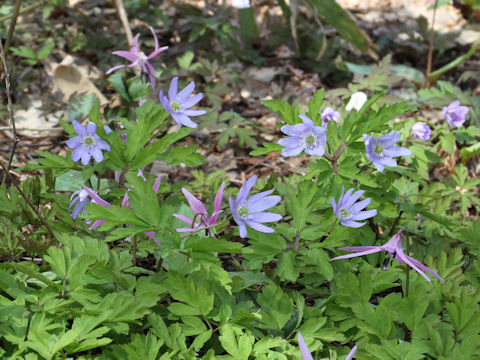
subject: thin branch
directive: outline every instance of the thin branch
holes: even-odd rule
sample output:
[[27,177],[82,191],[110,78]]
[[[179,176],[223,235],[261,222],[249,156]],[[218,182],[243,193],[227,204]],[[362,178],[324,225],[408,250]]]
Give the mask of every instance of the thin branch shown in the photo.
[[122,0],[114,0],[118,13],[121,22],[125,32],[129,46],[132,43],[133,39],[133,35],[130,27],[129,24],[124,5]]
[[10,121],[10,125],[12,128],[13,133],[13,137],[12,142],[13,142],[12,147],[9,158],[7,169],[10,170],[11,165],[15,152],[18,140],[16,131],[15,122],[13,111],[13,108],[10,91],[10,76],[7,65],[3,45],[0,38],[0,55],[3,65],[5,81],[5,85],[7,97],[8,105],[8,109]]
[[12,40],[14,31],[19,13],[22,0],[15,0],[15,4],[12,19],[10,23],[7,39],[4,46],[4,52],[7,54]]
[[425,78],[426,78],[426,82],[425,84],[426,88],[429,88],[431,84],[429,77],[431,72],[432,66],[433,49],[434,41],[434,27],[438,2],[438,0],[435,0],[434,10],[433,12],[431,28],[430,33],[429,46],[427,62],[427,66]]
[[38,210],[33,204],[23,191],[16,181],[10,173],[8,169],[0,162],[0,165],[8,178],[9,178],[11,182],[16,188],[21,195],[25,200],[30,207],[38,217],[45,226],[47,229],[51,237],[58,243],[60,243],[59,242],[56,236],[48,223],[44,217],[40,214]]

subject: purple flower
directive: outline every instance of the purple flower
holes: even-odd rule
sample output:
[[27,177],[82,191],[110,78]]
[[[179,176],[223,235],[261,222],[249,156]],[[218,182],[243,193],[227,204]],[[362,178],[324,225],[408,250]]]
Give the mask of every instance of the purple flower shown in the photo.
[[188,84],[184,89],[178,92],[178,77],[174,77],[171,82],[168,93],[168,98],[164,96],[163,91],[160,91],[159,100],[165,109],[181,127],[183,125],[193,128],[197,128],[197,124],[190,119],[190,116],[198,116],[203,115],[207,112],[204,110],[191,110],[189,108],[197,104],[203,98],[203,94],[199,93],[191,97],[191,95],[195,87],[195,82],[193,81]]
[[250,192],[257,180],[257,176],[252,176],[242,185],[235,200],[235,202],[230,194],[229,201],[230,206],[235,222],[239,225],[240,237],[245,238],[247,234],[246,224],[247,225],[255,230],[266,233],[271,233],[275,230],[262,224],[264,222],[273,222],[282,219],[282,216],[276,213],[264,212],[263,211],[272,207],[282,200],[279,196],[266,196],[273,192],[273,189],[256,194],[248,198]]
[[407,156],[412,155],[412,152],[408,149],[399,146],[395,146],[395,143],[399,141],[402,133],[396,131],[392,131],[386,135],[381,136],[377,139],[371,135],[363,134],[366,150],[366,156],[375,166],[379,172],[383,172],[385,166],[397,166],[397,161],[390,157]]
[[281,152],[282,155],[286,157],[291,156],[295,156],[299,154],[303,151],[309,155],[315,155],[322,156],[325,152],[326,136],[326,132],[324,128],[319,126],[315,126],[312,120],[303,114],[298,115],[304,122],[293,125],[286,125],[282,126],[281,131],[290,137],[280,139],[277,143],[285,147]]
[[412,131],[414,136],[423,140],[427,140],[430,138],[431,134],[431,130],[429,126],[425,123],[421,122],[416,122],[412,127]]
[[150,29],[153,35],[155,43],[155,49],[151,54],[147,56],[140,50],[138,45],[138,41],[140,34],[137,34],[131,43],[129,51],[116,51],[111,54],[113,54],[122,57],[131,62],[131,64],[127,65],[121,65],[115,66],[106,72],[107,75],[121,68],[126,67],[132,67],[139,66],[142,73],[147,74],[152,87],[155,87],[155,70],[149,61],[168,48],[168,46],[163,47],[159,48],[158,39],[153,28],[150,25]]
[[76,202],[76,204],[73,211],[71,215],[73,219],[76,219],[78,215],[81,211],[85,213],[84,207],[89,204],[90,204],[91,201],[88,194],[84,189],[80,189],[80,190],[75,191],[70,198],[71,202],[69,208],[71,208]]
[[77,162],[81,159],[82,165],[87,165],[92,157],[98,162],[103,161],[103,155],[101,150],[105,150],[110,151],[110,147],[108,143],[100,138],[96,133],[96,125],[89,121],[85,129],[78,121],[74,120],[72,123],[75,131],[79,134],[66,142],[67,146],[73,149],[72,154],[72,161]]
[[322,122],[322,126],[325,127],[329,124],[327,123],[333,120],[337,122],[340,115],[339,112],[330,107],[326,107],[323,111],[321,115]]
[[334,214],[340,221],[343,226],[354,228],[358,228],[366,224],[365,222],[356,222],[359,220],[364,220],[375,216],[377,213],[377,209],[361,211],[370,204],[371,200],[369,197],[359,202],[356,201],[363,195],[365,191],[359,190],[354,192],[354,188],[350,189],[345,193],[345,189],[342,184],[342,194],[337,204],[334,197],[330,199]]
[[[300,352],[301,352],[302,360],[313,360],[313,357],[308,348],[300,332],[298,332],[297,336]],[[349,353],[345,359],[346,360],[352,360],[353,356],[356,352],[358,347],[356,344]]]
[[443,114],[448,123],[452,126],[456,128],[462,126],[466,119],[465,118],[469,111],[469,108],[466,106],[460,106],[460,101],[456,100],[446,107],[443,107]]
[[[214,210],[211,216],[209,216],[204,204],[184,188],[181,189],[186,198],[194,215],[193,220],[190,219],[180,214],[173,214],[173,216],[187,223],[190,227],[188,228],[178,228],[176,232],[192,232],[196,231],[200,228],[206,227],[214,225],[217,221],[219,215],[222,211],[221,208],[221,204],[223,197],[225,185],[223,181],[215,197],[214,202]],[[210,228],[206,231],[210,234]],[[198,218],[199,223],[195,223]]]
[[430,278],[422,271],[424,271],[429,273],[436,277],[442,284],[445,281],[437,273],[416,260],[408,256],[403,252],[402,245],[402,234],[405,230],[401,230],[396,234],[385,244],[381,246],[363,246],[343,247],[339,250],[352,251],[353,253],[336,257],[330,261],[349,258],[366,255],[383,251],[387,251],[383,269],[388,270],[388,263],[390,258],[396,259],[399,264],[406,263],[422,276],[429,282],[431,282]]

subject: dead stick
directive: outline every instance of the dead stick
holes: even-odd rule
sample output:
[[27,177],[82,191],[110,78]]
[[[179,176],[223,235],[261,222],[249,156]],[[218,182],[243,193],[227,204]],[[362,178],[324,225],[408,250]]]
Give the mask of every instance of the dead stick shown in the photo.
[[27,203],[34,212],[45,226],[50,234],[51,238],[52,237],[58,244],[59,242],[56,236],[46,220],[39,212],[38,210],[29,199],[18,184],[17,185],[16,181],[4,165],[0,161],[0,165],[5,173],[9,178],[12,183],[16,188]]
[[15,0],[15,5],[12,19],[10,23],[9,30],[6,42],[5,41],[4,52],[7,54],[12,40],[14,31],[19,13],[21,5],[22,0]]
[[0,55],[3,65],[5,75],[5,83],[8,105],[8,109],[10,121],[10,125],[12,128],[13,133],[13,137],[12,141],[13,141],[12,147],[9,158],[7,169],[10,170],[11,165],[15,152],[18,140],[16,131],[14,115],[13,114],[13,107],[10,92],[10,76],[7,65],[3,45],[0,38]]

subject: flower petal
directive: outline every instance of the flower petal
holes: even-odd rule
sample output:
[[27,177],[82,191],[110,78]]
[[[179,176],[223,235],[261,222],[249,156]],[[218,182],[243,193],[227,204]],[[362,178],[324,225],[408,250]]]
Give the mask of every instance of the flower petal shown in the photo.
[[274,196],[270,196],[264,197],[260,199],[255,199],[252,201],[253,197],[249,199],[247,199],[247,206],[251,212],[260,212],[270,208],[274,206],[280,202],[281,201],[281,197],[277,195],[272,195]]
[[130,50],[129,51],[121,50],[119,51],[114,51],[112,54],[126,59],[131,62],[134,62],[138,60],[139,59],[138,55],[139,54],[135,52]]
[[86,129],[86,133],[90,135],[96,135],[96,131],[97,127],[96,124],[90,121],[88,121]]
[[268,222],[273,222],[281,220],[284,217],[281,215],[276,213],[266,212],[253,212],[252,214],[251,212],[252,220],[259,223]]
[[255,184],[257,180],[257,176],[255,175],[249,178],[241,187],[238,193],[237,197],[235,201],[235,207],[239,206],[245,201],[249,194],[251,190]]
[[183,101],[182,102],[183,108],[186,109],[187,109],[195,105],[203,99],[203,94],[201,93],[199,93],[195,95],[190,97]]
[[191,95],[195,87],[195,83],[196,82],[192,81],[182,90],[176,95],[175,99],[183,103],[184,102],[185,102],[187,98]]
[[187,116],[185,115],[172,112],[171,114],[173,118],[177,123],[177,124],[181,126],[183,125],[191,128],[195,128],[199,125],[194,122]]
[[302,145],[299,146],[294,148],[288,148],[282,149],[281,154],[282,156],[287,157],[292,156],[296,156],[300,154],[304,149]]
[[[178,90],[178,77],[174,77],[171,82],[170,85],[169,89],[168,94],[169,99],[172,100],[176,97]],[[161,91],[161,96],[163,96],[163,94]]]
[[351,219],[356,221],[363,220],[373,217],[377,215],[377,211],[376,209],[372,209],[374,210],[361,211],[354,215],[353,215]]
[[308,348],[300,332],[299,331],[297,335],[299,347],[301,353],[302,359],[303,360],[313,360],[313,357]]
[[87,135],[87,132],[84,126],[80,124],[81,123],[75,120],[71,122],[73,123],[72,124],[74,129],[78,135],[83,136]]
[[189,109],[182,111],[182,115],[183,114],[187,116],[199,116],[203,115],[207,113],[205,110],[192,110]]
[[272,228],[264,225],[255,221],[251,220],[245,220],[245,223],[253,229],[260,232],[267,233],[273,233],[275,230]]
[[207,215],[207,211],[203,203],[199,200],[186,189],[184,188],[181,189],[189,204],[191,209],[194,214],[203,214]]
[[341,220],[340,223],[344,226],[354,228],[358,228],[364,226],[366,224],[365,222],[361,223],[354,221],[350,219],[346,220]]
[[178,214],[174,213],[176,214],[173,214],[173,216],[183,221],[189,225],[189,226],[193,227],[193,221],[190,219],[184,216],[185,215]]
[[383,251],[383,248],[380,246],[376,246],[364,251],[358,252],[353,253],[340,256],[336,257],[331,259],[331,261],[356,257],[367,255]]
[[80,136],[76,136],[66,141],[66,145],[70,148],[73,149],[79,146],[81,142],[82,137]]

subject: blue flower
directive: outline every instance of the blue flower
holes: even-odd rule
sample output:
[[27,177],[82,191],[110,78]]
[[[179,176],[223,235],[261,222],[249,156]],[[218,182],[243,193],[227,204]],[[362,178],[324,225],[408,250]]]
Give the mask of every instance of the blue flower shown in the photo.
[[103,155],[101,150],[105,150],[110,151],[110,147],[108,143],[100,138],[96,133],[96,125],[89,121],[86,128],[77,121],[75,119],[72,123],[75,131],[79,135],[74,137],[66,142],[67,146],[73,149],[72,154],[72,161],[77,162],[81,159],[82,165],[87,165],[92,157],[98,162],[103,161]]
[[362,211],[366,206],[370,204],[371,199],[367,198],[359,202],[356,201],[363,195],[365,191],[361,190],[354,192],[354,188],[350,189],[345,193],[345,189],[342,185],[342,194],[337,205],[335,198],[331,198],[331,204],[335,216],[339,219],[341,224],[347,227],[358,228],[366,224],[365,222],[361,223],[357,220],[364,220],[372,217],[377,214],[377,209]]
[[257,180],[257,176],[252,176],[242,185],[235,200],[234,201],[230,194],[229,201],[230,206],[235,222],[239,225],[240,237],[245,238],[247,234],[246,224],[247,225],[255,230],[266,233],[270,233],[274,232],[274,229],[262,224],[264,222],[273,222],[282,219],[281,215],[276,213],[264,212],[263,211],[272,207],[281,201],[281,197],[276,195],[272,196],[266,196],[273,192],[273,189],[256,194],[248,198],[250,192]]
[[88,194],[84,189],[80,189],[80,190],[75,191],[72,195],[70,199],[71,201],[69,208],[70,208],[75,204],[76,204],[73,211],[71,215],[73,219],[76,219],[79,213],[82,212],[87,213],[84,209],[85,206],[91,203],[91,201]]
[[409,156],[413,155],[409,149],[395,145],[400,139],[402,133],[395,131],[391,131],[389,134],[379,137],[378,140],[372,135],[363,134],[366,150],[366,156],[375,166],[379,172],[383,172],[385,166],[397,166],[397,161],[390,157]]
[[325,152],[326,136],[326,132],[324,128],[320,126],[315,126],[313,121],[304,114],[300,114],[299,116],[304,122],[293,125],[284,125],[280,130],[289,137],[278,140],[278,143],[286,148],[281,151],[282,155],[286,157],[299,155],[303,151],[309,155],[315,155],[322,156]]
[[159,100],[165,109],[180,126],[184,125],[191,128],[196,128],[198,125],[190,119],[190,116],[198,116],[203,115],[207,112],[204,110],[191,110],[189,108],[197,104],[203,98],[203,94],[199,93],[191,97],[191,95],[195,87],[195,82],[191,82],[182,90],[178,93],[178,77],[174,77],[171,82],[168,93],[168,98],[164,96],[163,91],[160,91]]

